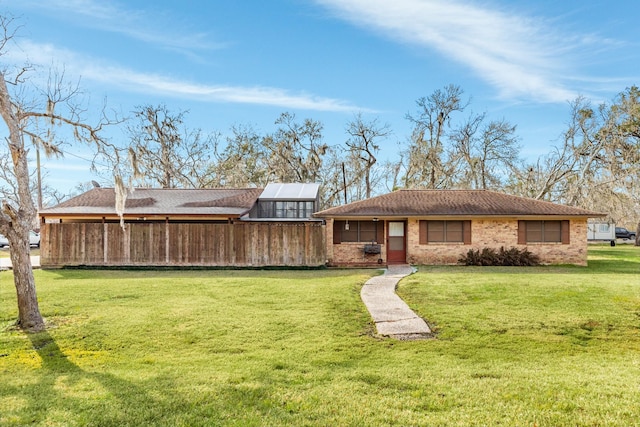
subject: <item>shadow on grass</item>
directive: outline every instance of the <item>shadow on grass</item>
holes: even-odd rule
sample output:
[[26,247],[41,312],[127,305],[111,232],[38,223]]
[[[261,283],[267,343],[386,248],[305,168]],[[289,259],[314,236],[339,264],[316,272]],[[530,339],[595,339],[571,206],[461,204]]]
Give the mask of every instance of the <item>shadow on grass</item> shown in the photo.
[[[289,413],[283,409],[280,401],[273,400],[271,386],[263,385],[256,387],[254,383],[247,385],[243,380],[236,384],[213,384],[210,390],[189,397],[178,393],[176,383],[171,374],[132,382],[109,373],[90,371],[82,368],[72,361],[49,333],[46,331],[28,336],[35,351],[41,359],[40,369],[34,367],[35,375],[25,380],[17,379],[15,384],[0,385],[0,425],[5,426],[47,426],[51,425],[72,426],[163,426],[186,425],[195,427],[217,425],[224,419],[248,420],[247,424],[260,426],[263,417],[273,416],[275,410],[277,417],[290,417]],[[2,407],[3,401],[20,401],[24,403],[8,408]],[[281,369],[275,368],[274,381],[286,366]],[[231,425],[245,425],[243,421]],[[123,372],[133,372],[125,367]]]
[[589,273],[598,274],[620,274],[625,275],[627,274],[636,275],[640,274],[640,261],[621,260],[594,259],[589,261]]
[[598,254],[599,258],[589,259],[588,266],[562,265],[545,265],[530,267],[494,266],[432,265],[426,265],[418,266],[420,272],[459,273],[470,273],[474,272],[498,274],[546,274],[550,273],[567,274],[601,274],[630,275],[636,276],[640,274],[640,256],[637,260],[617,258],[615,253],[609,255],[605,250]]
[[228,268],[224,269],[202,269],[180,268],[176,267],[171,269],[155,268],[136,269],[118,268],[108,269],[76,267],[72,268],[52,269],[42,269],[54,280],[86,279],[99,276],[101,282],[143,279],[152,279],[156,278],[165,279],[173,278],[184,279],[209,279],[213,277],[219,277],[233,279],[243,279],[252,280],[257,278],[262,279],[285,280],[283,279],[301,280],[321,278],[341,277],[360,274],[373,275],[381,274],[379,269],[261,269]]
[[27,380],[25,385],[18,386],[5,384],[4,390],[12,398],[24,402],[14,409],[11,414],[5,413],[10,425],[114,425],[118,426],[161,425],[167,422],[163,417],[167,414],[166,408],[160,409],[164,404],[161,398],[151,396],[149,390],[111,374],[86,371],[69,359],[49,333],[45,331],[28,335],[32,345],[41,360],[40,369],[35,373],[36,381]]

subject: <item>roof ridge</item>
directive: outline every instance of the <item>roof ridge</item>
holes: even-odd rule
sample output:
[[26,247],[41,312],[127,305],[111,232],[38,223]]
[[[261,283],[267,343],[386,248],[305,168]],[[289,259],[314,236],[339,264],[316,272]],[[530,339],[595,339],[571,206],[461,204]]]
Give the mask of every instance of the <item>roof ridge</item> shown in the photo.
[[[401,191],[430,191],[437,192],[449,191],[451,192],[456,191],[463,192],[461,191],[476,192],[497,192],[496,190],[486,189],[442,189],[422,188],[402,188],[392,191],[391,193]],[[505,194],[507,193],[503,193],[501,194]]]

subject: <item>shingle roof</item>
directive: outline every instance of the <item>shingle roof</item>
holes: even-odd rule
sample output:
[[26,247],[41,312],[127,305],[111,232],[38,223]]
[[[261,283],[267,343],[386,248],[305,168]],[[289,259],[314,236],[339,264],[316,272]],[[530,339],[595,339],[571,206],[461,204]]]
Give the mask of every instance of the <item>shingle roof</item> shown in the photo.
[[549,215],[558,216],[600,217],[604,214],[567,206],[485,190],[399,190],[394,192],[341,206],[328,209],[313,215],[319,217],[344,217],[367,216],[389,217],[428,216],[543,216]]
[[[132,192],[127,196],[125,208],[125,215],[224,215],[240,216],[250,210],[263,190],[257,188],[247,189],[147,189],[139,188]],[[68,215],[72,214],[95,215],[115,215],[115,190],[111,188],[96,188],[89,191],[51,208],[41,210],[40,215]]]

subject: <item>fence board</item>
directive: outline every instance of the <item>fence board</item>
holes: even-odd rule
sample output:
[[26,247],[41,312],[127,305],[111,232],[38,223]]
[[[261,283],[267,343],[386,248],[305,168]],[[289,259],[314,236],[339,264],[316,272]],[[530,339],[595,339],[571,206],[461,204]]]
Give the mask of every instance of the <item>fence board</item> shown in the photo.
[[326,258],[325,254],[324,225],[317,223],[281,223],[273,222],[197,223],[134,222],[126,224],[124,229],[117,223],[48,223],[43,225],[41,247],[41,263],[43,267],[82,266],[227,266],[235,267],[288,266],[319,266],[324,264]]

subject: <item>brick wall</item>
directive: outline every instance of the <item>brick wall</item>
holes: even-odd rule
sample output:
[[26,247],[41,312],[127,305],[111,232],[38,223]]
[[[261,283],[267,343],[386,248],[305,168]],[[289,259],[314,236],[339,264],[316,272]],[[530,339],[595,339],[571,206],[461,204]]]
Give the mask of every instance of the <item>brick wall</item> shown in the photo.
[[456,244],[419,244],[419,220],[411,219],[408,222],[407,245],[407,254],[408,262],[412,264],[456,264],[461,255],[467,253],[469,249],[482,249],[487,247],[497,249],[503,246],[506,248],[515,247],[522,249],[526,248],[531,252],[539,256],[543,264],[565,264],[586,265],[587,259],[587,220],[570,220],[570,244],[550,243],[518,245],[518,221],[510,219],[481,219],[472,221],[472,245]]
[[527,247],[530,251],[539,255],[543,263],[548,264],[573,264],[583,266],[587,265],[587,220],[570,220],[570,245],[554,244],[531,244],[521,247]]
[[364,247],[365,243],[361,242],[345,242],[338,244],[333,244],[333,219],[326,219],[326,226],[327,258],[329,265],[336,266],[372,266],[379,265],[378,259],[382,259],[382,264],[386,264],[386,245],[381,241],[381,254],[364,254]]
[[379,263],[386,264],[386,245],[381,245],[381,254],[364,254],[364,247],[365,243],[358,243],[348,242],[335,245],[333,245],[334,252],[334,256],[333,260],[337,260],[337,265],[366,266],[379,264],[378,260],[381,259],[383,260]]
[[[438,243],[424,244],[419,244],[419,219],[408,219],[407,224],[407,262],[411,264],[435,265],[442,264],[457,264],[459,258],[471,249],[482,249],[486,247],[497,249],[503,246],[506,248],[515,247],[522,249],[526,248],[540,257],[542,264],[572,264],[584,266],[587,261],[587,221],[580,219],[570,221],[570,244],[538,244],[518,245],[518,221],[511,219],[480,219],[472,221],[471,245]],[[329,219],[326,226],[327,256],[329,265],[377,265],[378,255],[365,255],[363,249],[364,243],[351,243],[333,244],[333,221]],[[386,265],[386,248],[383,243],[380,256]]]

